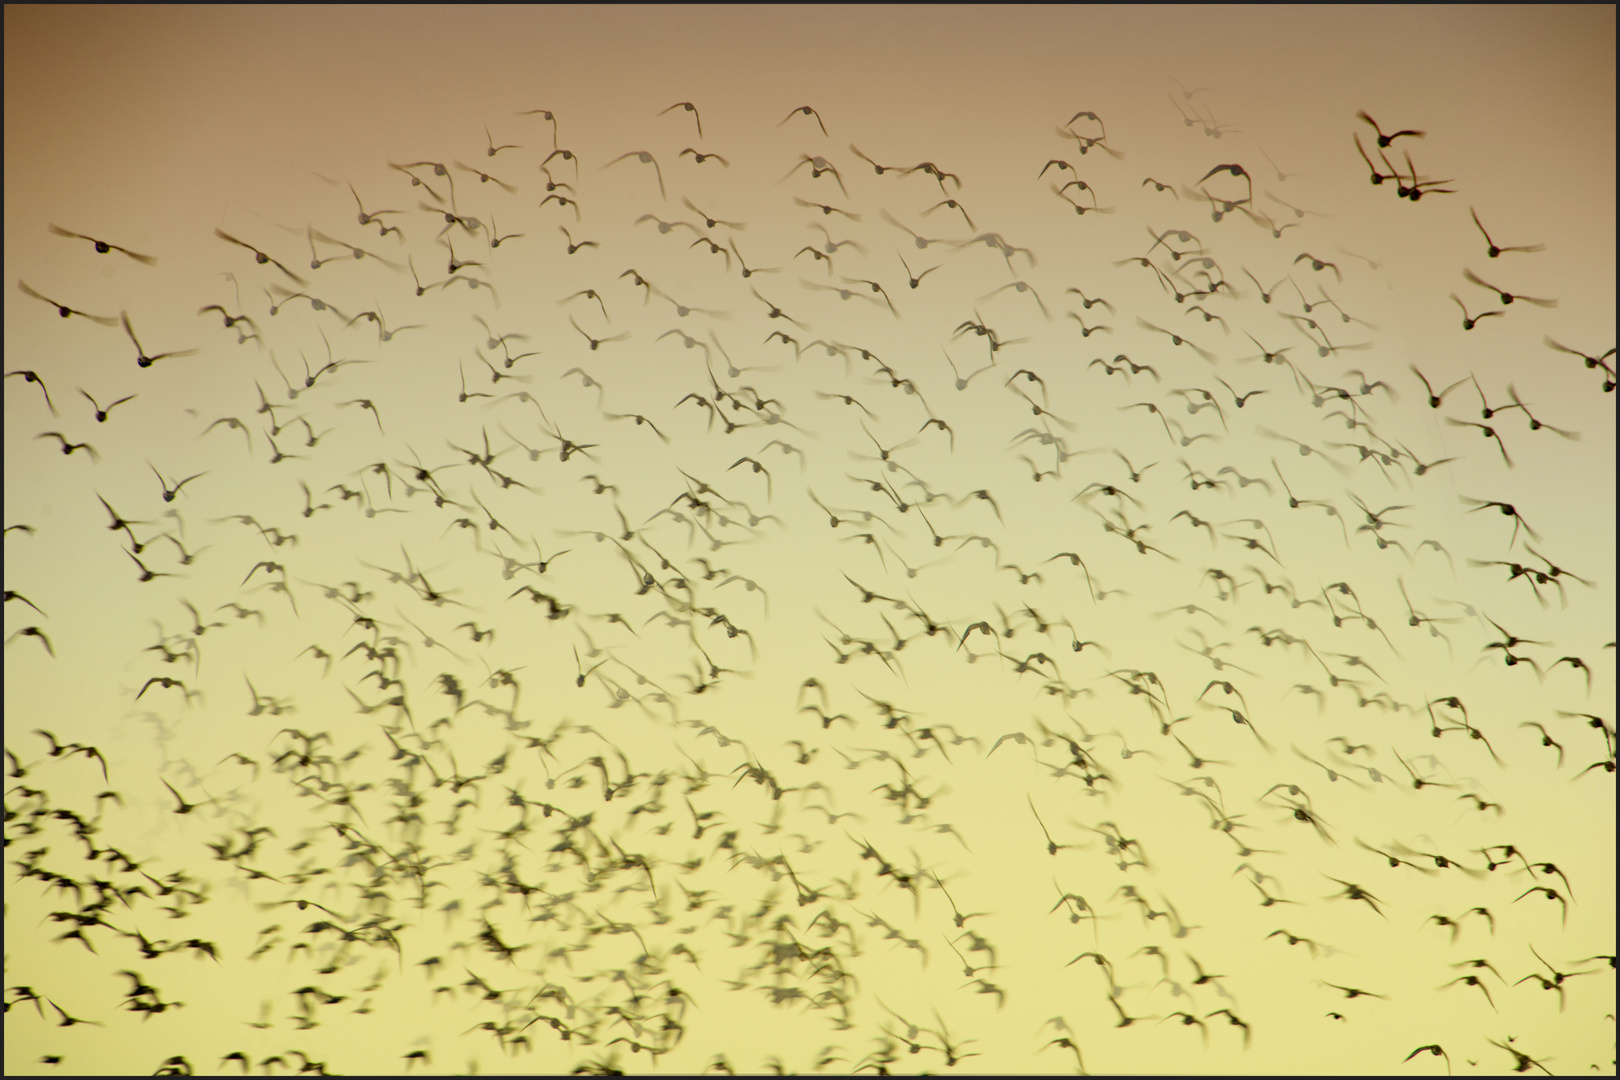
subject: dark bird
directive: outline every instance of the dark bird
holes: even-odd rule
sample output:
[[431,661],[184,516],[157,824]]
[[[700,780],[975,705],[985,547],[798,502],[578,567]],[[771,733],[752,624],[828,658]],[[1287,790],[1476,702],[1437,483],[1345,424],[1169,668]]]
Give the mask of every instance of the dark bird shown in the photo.
[[1334,895],[1352,900],[1359,900],[1364,902],[1382,917],[1386,917],[1378,906],[1378,899],[1358,885],[1329,876],[1331,880],[1345,886],[1344,891]]
[[40,614],[45,617],[49,618],[48,614],[30,599],[18,592],[8,589],[4,591],[4,602],[9,603],[15,600],[26,604]]
[[126,312],[121,314],[122,325],[128,335],[137,348],[137,362],[139,367],[147,368],[159,360],[172,357],[194,355],[198,350],[194,349],[168,352],[149,356],[145,352],[134,332],[128,316]]
[[1428,401],[1431,408],[1438,409],[1443,402],[1445,397],[1453,390],[1467,382],[1471,381],[1471,377],[1465,377],[1450,384],[1437,393],[1422,372],[1413,365],[1408,366],[1418,377],[1423,384],[1428,395]]
[[184,486],[194,480],[206,475],[206,472],[195,474],[181,481],[171,488],[158,470],[149,461],[149,466],[158,478],[163,489],[162,497],[164,502],[173,502],[175,497]]
[[828,133],[818,112],[809,105],[804,105],[791,110],[776,127],[784,126],[794,115],[814,116],[825,137]]
[[1427,1052],[1435,1056],[1441,1056],[1445,1058],[1449,1076],[1451,1072],[1451,1063],[1445,1050],[1439,1044],[1431,1044],[1416,1048],[1403,1059],[1403,1063],[1410,1060],[1420,1053]]
[[[30,626],[21,629],[9,636],[6,641],[8,645],[19,636],[33,637],[39,640],[51,657],[55,658],[54,649],[49,639],[41,628],[36,626]],[[8,600],[16,594],[8,594]]]
[[1405,154],[1404,158],[1407,168],[1411,174],[1411,184],[1406,184],[1403,178],[1397,177],[1398,196],[1407,198],[1414,202],[1419,201],[1424,194],[1437,193],[1455,193],[1455,189],[1440,188],[1441,184],[1454,182],[1450,180],[1432,181],[1420,180],[1409,154]]
[[[198,314],[200,315],[210,311],[215,311],[221,314],[225,328],[229,329],[234,327],[237,323],[245,323],[256,331],[253,336],[257,336],[257,326],[250,317],[243,315],[232,316],[222,305],[215,304],[205,306],[199,309]],[[419,290],[418,295],[422,295]]]
[[[1553,1075],[1541,1063],[1541,1061],[1534,1059],[1508,1044],[1500,1043],[1493,1039],[1486,1039],[1492,1044],[1512,1054],[1516,1060],[1515,1073],[1525,1073],[1532,1067],[1538,1068],[1548,1075]],[[1512,1042],[1511,1035],[1508,1043]]]
[[865,161],[874,168],[875,174],[881,176],[887,171],[904,171],[902,167],[880,165],[860,150],[852,143],[849,148],[855,155]]
[[804,200],[794,196],[794,202],[799,206],[818,209],[825,215],[836,213],[840,214],[853,221],[860,222],[861,215],[844,210],[840,208]]
[[1560,344],[1548,336],[1543,339],[1545,345],[1557,351],[1581,358],[1588,369],[1602,368],[1606,376],[1604,387],[1606,392],[1612,392],[1615,384],[1615,371],[1605,361],[1616,353],[1616,349],[1612,347],[1600,356],[1590,356],[1579,351]]
[[692,148],[686,148],[681,151],[679,156],[685,156],[689,154],[693,156],[696,163],[701,164],[712,158],[719,161],[721,165],[729,168],[729,161],[725,158],[717,154],[711,153],[702,153]]
[[100,456],[93,446],[87,443],[71,443],[61,432],[51,431],[34,436],[36,440],[54,437],[60,441],[61,451],[64,455],[70,455],[80,449],[86,450],[93,461],[99,462]]
[[[1516,540],[1518,531],[1521,527],[1534,539],[1542,539],[1522,518],[1512,504],[1493,500],[1480,500],[1464,495],[1459,495],[1459,500],[1472,508],[1469,513],[1493,507],[1498,509],[1503,515],[1514,518],[1514,530],[1510,540],[1510,548]],[[1519,644],[1521,639],[1513,639],[1512,644]]]
[[1545,244],[1536,244],[1527,246],[1499,247],[1492,239],[1481,222],[1474,208],[1470,207],[1471,216],[1476,226],[1487,241],[1488,246],[1487,251],[1488,257],[1495,258],[1506,252],[1518,252],[1533,253],[1545,250]]
[[1379,173],[1377,167],[1372,164],[1360,142],[1359,136],[1352,136],[1358,152],[1371,171],[1371,183],[1375,186],[1380,186],[1385,180],[1394,179],[1399,183],[1399,178],[1392,166],[1387,160],[1383,158],[1382,148],[1379,152],[1386,168],[1391,169],[1388,174]]
[[1311,267],[1314,271],[1320,271],[1324,269],[1332,269],[1338,280],[1342,281],[1342,275],[1336,264],[1323,260],[1308,253],[1301,253],[1294,261],[1295,265],[1304,260],[1309,260]]
[[1346,987],[1326,982],[1320,984],[1326,986],[1343,991],[1347,998],[1355,998],[1361,996],[1365,996],[1379,998],[1387,1000],[1387,996],[1373,992],[1355,988]]
[[233,237],[216,227],[215,235],[219,238],[252,251],[255,255],[257,262],[262,265],[273,264],[291,279],[301,285],[308,284],[304,279],[293,273],[278,261],[272,258],[252,245]]
[[521,148],[518,144],[505,144],[497,147],[493,142],[493,138],[486,124],[487,155],[492,158],[496,156],[502,149]]
[[105,423],[109,417],[111,410],[119,405],[134,399],[139,395],[131,394],[116,400],[104,408],[88,393],[80,389],[80,393],[93,405],[95,417],[98,423]]
[[922,279],[939,268],[937,265],[924,270],[919,274],[911,271],[903,256],[899,256],[897,251],[897,257],[899,257],[903,267],[906,270],[910,287],[914,290],[920,286]]
[[1561,924],[1567,924],[1568,902],[1564,896],[1552,888],[1541,886],[1532,886],[1515,899],[1515,903],[1534,893],[1539,893],[1548,900],[1555,900],[1561,904]]
[[359,224],[363,226],[376,222],[386,230],[386,226],[377,219],[384,214],[397,214],[403,212],[398,210],[381,210],[373,212],[367,212],[355,188],[350,184],[350,189],[356,201],[359,211],[357,218]]
[[[1032,799],[1026,796],[1033,814],[1047,841],[1047,849],[1050,855],[1056,856],[1059,851],[1068,848],[1072,849],[1076,845],[1069,845],[1059,844],[1054,841],[1035,808]],[[988,624],[975,624],[985,626],[986,632],[989,632]],[[963,638],[965,642],[966,635],[964,632]],[[970,627],[969,632],[974,628]]]
[[1383,133],[1375,120],[1363,110],[1358,110],[1357,117],[1372,126],[1377,134],[1377,143],[1380,148],[1388,148],[1396,138],[1406,136],[1422,138],[1427,132],[1409,129],[1405,129],[1388,135]]
[[98,253],[106,254],[112,251],[118,251],[139,262],[149,265],[155,265],[157,260],[151,256],[139,254],[117,245],[63,229],[55,224],[50,224],[49,228],[52,233],[60,236],[90,241]]
[[1555,299],[1547,299],[1535,298],[1508,292],[1479,278],[1470,270],[1465,267],[1463,274],[1466,280],[1497,294],[1500,301],[1505,305],[1510,305],[1517,300],[1521,300],[1527,303],[1544,308],[1556,308],[1559,302]]
[[1492,427],[1472,421],[1462,421],[1446,416],[1447,423],[1453,426],[1465,426],[1479,429],[1484,437],[1495,439],[1505,463],[1511,468],[1514,463],[1498,433]]
[[141,571],[141,575],[138,580],[142,582],[149,582],[157,578],[167,576],[177,576],[173,574],[152,571],[146,567],[136,555],[132,552],[126,551],[126,554],[134,561]]
[[101,1022],[85,1020],[70,1016],[53,1001],[46,999],[49,1004],[57,1011],[61,1018],[57,1026],[64,1027],[69,1027],[79,1024],[92,1024],[96,1026],[105,1026]]
[[171,688],[180,688],[183,693],[188,693],[187,689],[180,680],[166,677],[154,677],[147,680],[134,700],[139,700],[154,684],[166,689]]
[[[188,814],[193,810],[212,803],[213,798],[204,803],[197,804],[187,803],[167,781],[159,779],[176,799],[178,805],[174,813],[182,815]],[[188,947],[193,944],[200,945],[205,944],[194,940],[181,947]]]
[[663,115],[677,108],[681,108],[693,115],[696,124],[699,137],[702,138],[701,117],[696,108],[691,102],[683,101],[670,106],[662,111],[657,115]]
[[[1210,178],[1223,171],[1227,172],[1234,176],[1243,176],[1248,186],[1248,196],[1243,202],[1252,202],[1252,178],[1240,164],[1220,164],[1211,169],[1197,182],[1201,185]],[[1237,203],[1227,203],[1225,208],[1229,210],[1235,207]]]
[[1250,1044],[1252,1033],[1249,1025],[1238,1017],[1228,1009],[1224,1008],[1206,1015],[1205,1019],[1211,1018],[1222,1015],[1226,1016],[1230,1025],[1239,1027],[1243,1029],[1243,1037],[1245,1050]]
[[67,318],[73,315],[78,315],[105,326],[114,326],[118,325],[118,320],[111,317],[95,316],[78,310],[56,301],[49,299],[31,288],[24,282],[19,279],[19,288],[24,294],[47,303],[56,308],[61,318]]
[[[18,370],[7,372],[4,377],[8,378],[16,376],[22,377],[26,383],[38,385],[47,402],[48,408],[53,416],[59,415],[50,397],[47,387],[42,378],[36,372],[29,370]],[[98,420],[102,418],[98,414]]]

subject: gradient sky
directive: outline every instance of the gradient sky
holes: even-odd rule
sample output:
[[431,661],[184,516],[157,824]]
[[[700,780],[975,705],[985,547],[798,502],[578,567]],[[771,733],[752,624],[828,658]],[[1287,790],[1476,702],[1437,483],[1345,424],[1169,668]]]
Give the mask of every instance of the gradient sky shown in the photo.
[[[1614,936],[1613,743],[1614,678],[1614,401],[1600,373],[1545,340],[1597,355],[1615,342],[1614,8],[41,8],[6,8],[6,276],[109,327],[6,291],[6,368],[44,379],[6,378],[6,516],[6,583],[6,630],[6,745],[28,772],[8,794],[6,1071],[140,1072],[179,1054],[200,1071],[300,1051],[338,1071],[483,1070],[647,1069],[664,1015],[685,1025],[660,1070],[823,1068],[945,1069],[949,1038],[976,1072],[1068,1071],[1078,1064],[1048,1017],[1062,1017],[1090,1072],[1362,1072],[1444,1068],[1414,1046],[1441,1044],[1454,1071],[1503,1071],[1525,1052],[1559,1073],[1613,1065]],[[145,887],[66,942],[77,900],[17,871],[36,848],[50,873]],[[1361,109],[1395,132],[1388,159],[1448,188],[1413,203],[1369,179],[1352,139],[1376,146]],[[508,789],[592,819],[586,875],[537,808],[516,838]],[[54,808],[96,817],[98,833],[156,881],[90,860]],[[353,837],[435,863],[421,902],[397,862],[373,880]],[[565,988],[577,1041],[539,1021],[509,1054],[491,1029],[564,1013],[542,989]],[[97,495],[129,518],[155,580],[144,583]],[[138,1017],[123,968],[185,1007]],[[331,735],[328,764],[299,765],[289,727]],[[389,689],[354,645],[398,636]],[[97,1026],[61,1027],[10,988],[23,986]],[[267,824],[254,854],[221,861],[208,845]],[[646,775],[607,801],[592,758]],[[267,251],[329,306],[317,313],[291,280],[215,230]],[[1589,583],[1508,578],[1543,555]],[[914,896],[860,855],[865,842],[920,883]],[[434,471],[447,505],[407,491],[415,461]],[[52,225],[156,257],[153,266],[51,232]],[[490,883],[514,879],[572,899],[542,906]],[[143,958],[135,936],[218,946]],[[241,342],[208,304],[251,316],[259,337]],[[406,785],[424,788],[421,828],[397,820]],[[851,722],[816,723],[808,677]],[[1323,357],[1296,320],[1306,309],[1340,351]],[[400,166],[410,171],[476,227],[449,223]],[[509,595],[525,583],[556,597],[565,618]],[[53,758],[39,728],[103,754]],[[551,171],[580,208],[545,204],[544,158]],[[122,312],[148,353],[195,350],[138,368]],[[1506,978],[1446,987],[1482,958]],[[1470,207],[1500,245],[1545,247],[1489,257]],[[179,872],[207,902],[156,895]],[[1097,920],[1066,919],[1061,894],[1084,895]],[[319,903],[361,940],[316,931]],[[948,624],[938,635],[867,588]],[[614,1021],[637,985],[650,1019]],[[1503,843],[1569,878],[1500,860]],[[403,234],[358,224],[358,197]],[[1504,306],[1463,271],[1526,298]],[[1104,373],[1120,353],[1157,374]],[[1450,393],[1433,410],[1413,368]],[[1483,907],[1454,934],[1430,921]],[[97,450],[63,457],[50,430]],[[201,808],[180,816],[161,778]],[[816,960],[773,953],[792,934]],[[1526,530],[1475,499],[1512,504]],[[483,920],[518,954],[493,955]]]

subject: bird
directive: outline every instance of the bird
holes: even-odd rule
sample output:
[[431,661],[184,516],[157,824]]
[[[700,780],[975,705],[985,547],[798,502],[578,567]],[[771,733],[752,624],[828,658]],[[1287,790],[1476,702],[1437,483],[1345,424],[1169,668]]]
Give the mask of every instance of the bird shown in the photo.
[[118,320],[107,316],[96,316],[80,311],[60,302],[49,299],[28,286],[26,282],[19,279],[19,287],[22,292],[29,297],[43,301],[55,308],[60,316],[65,319],[77,315],[104,326],[114,326],[118,324]]
[[824,136],[829,135],[819,113],[811,105],[802,105],[791,110],[776,126],[780,127],[784,125],[796,115],[813,116]]
[[[43,629],[37,626],[30,626],[19,629],[9,636],[6,641],[7,645],[20,636],[32,637],[38,640],[52,658],[56,657],[51,641]],[[8,594],[9,599],[16,594]]]
[[1476,210],[1471,205],[1470,214],[1476,226],[1487,241],[1487,255],[1491,258],[1497,258],[1503,253],[1512,252],[1537,253],[1545,250],[1545,244],[1537,244],[1524,246],[1500,247],[1494,242],[1480,220]]
[[682,150],[679,156],[692,155],[696,163],[700,165],[712,158],[720,162],[722,166],[729,168],[730,162],[723,156],[713,153],[703,153],[689,147]]
[[1559,302],[1555,299],[1542,299],[1511,293],[1497,286],[1483,281],[1469,269],[1465,268],[1463,272],[1464,279],[1497,294],[1500,302],[1509,306],[1517,300],[1545,308],[1556,308]]
[[159,479],[164,502],[173,502],[175,497],[185,485],[206,475],[207,471],[190,476],[176,484],[171,488],[160,472],[148,462],[149,467]]
[[[1197,182],[1200,186],[1218,173],[1226,172],[1233,176],[1242,176],[1248,186],[1248,194],[1243,202],[1252,202],[1252,178],[1241,164],[1221,164],[1213,167]],[[1228,210],[1237,204],[1227,202],[1226,206]]]
[[217,237],[230,243],[244,248],[254,253],[256,261],[262,265],[274,265],[300,286],[307,285],[307,281],[290,271],[286,266],[252,245],[236,238],[216,227],[214,231]]
[[1472,330],[1478,323],[1482,319],[1493,316],[1505,316],[1505,311],[1500,310],[1486,311],[1470,316],[1467,308],[1457,294],[1453,293],[1449,296],[1463,312],[1463,330]]
[[108,419],[112,409],[137,397],[138,393],[127,395],[112,402],[104,408],[87,392],[80,388],[81,395],[92,404],[95,417],[98,423],[105,423]]
[[70,455],[80,449],[85,450],[91,459],[96,462],[100,462],[100,454],[94,447],[87,443],[73,443],[60,432],[51,431],[41,433],[35,436],[35,440],[50,438],[54,438],[59,441],[62,455]]
[[690,101],[682,101],[670,106],[665,109],[660,111],[659,115],[663,115],[678,108],[683,109],[692,115],[695,121],[699,138],[702,138],[702,132],[701,117],[696,108]]
[[117,251],[124,254],[134,260],[146,265],[156,265],[157,261],[155,257],[137,253],[123,247],[82,234],[69,231],[51,223],[48,228],[54,235],[90,241],[98,253],[106,254],[112,251]]
[[1435,1056],[1441,1056],[1445,1058],[1449,1076],[1451,1072],[1451,1065],[1449,1057],[1444,1049],[1438,1044],[1430,1044],[1415,1048],[1403,1059],[1403,1063],[1410,1060],[1418,1054],[1427,1052]]
[[[17,370],[6,372],[5,379],[16,376],[23,378],[25,383],[38,385],[47,403],[48,408],[52,416],[59,415],[50,397],[48,389],[42,377],[32,370]],[[101,418],[98,412],[98,421]]]
[[[643,164],[649,164],[653,166],[658,183],[661,196],[667,199],[667,194],[662,177],[661,169],[652,154],[646,151],[631,151],[614,158],[601,167],[605,169],[616,163],[630,158],[634,158]],[[573,253],[572,244],[569,253]]]
[[1424,137],[1427,132],[1409,129],[1398,131],[1385,136],[1376,121],[1363,110],[1358,110],[1357,117],[1372,126],[1377,134],[1377,140],[1379,148],[1388,148],[1395,139],[1403,136],[1418,138]]

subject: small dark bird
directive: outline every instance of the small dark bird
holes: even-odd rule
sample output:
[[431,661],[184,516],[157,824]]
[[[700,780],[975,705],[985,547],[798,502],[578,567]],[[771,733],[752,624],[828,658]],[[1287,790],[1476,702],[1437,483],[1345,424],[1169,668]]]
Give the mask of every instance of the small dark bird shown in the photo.
[[18,370],[5,373],[5,378],[16,376],[22,377],[25,382],[38,385],[47,402],[48,408],[53,416],[59,415],[50,397],[47,386],[36,372],[29,370]]
[[783,126],[796,115],[814,116],[825,137],[828,134],[823,121],[818,112],[812,106],[804,105],[791,110],[777,126]]
[[1462,310],[1464,316],[1462,325],[1465,331],[1473,329],[1480,320],[1492,316],[1502,316],[1506,313],[1500,310],[1486,311],[1470,316],[1467,308],[1456,294],[1452,293],[1450,297]]
[[98,253],[106,254],[112,251],[118,251],[134,259],[147,265],[155,265],[157,260],[153,257],[136,253],[120,246],[96,239],[92,237],[63,229],[52,223],[49,228],[52,233],[60,236],[91,241]]
[[670,106],[659,113],[658,115],[663,115],[677,108],[681,108],[693,115],[696,124],[699,137],[702,138],[701,118],[696,108],[691,102],[683,101]]
[[301,285],[308,284],[304,279],[293,273],[285,266],[250,244],[233,237],[216,227],[215,235],[219,238],[252,251],[255,255],[257,262],[262,265],[273,264],[291,279]]
[[1508,292],[1477,277],[1472,271],[1465,268],[1463,272],[1465,279],[1471,283],[1496,293],[1503,305],[1509,305],[1518,300],[1538,306],[1548,308],[1556,307],[1559,302],[1555,299],[1541,299]]
[[1471,216],[1476,226],[1485,238],[1488,244],[1487,253],[1489,258],[1496,258],[1506,252],[1518,252],[1533,253],[1545,250],[1545,244],[1538,244],[1526,246],[1502,247],[1496,245],[1482,224],[1474,208],[1470,207]]
[[126,312],[121,314],[122,324],[128,335],[137,348],[137,363],[139,367],[147,368],[153,365],[157,360],[173,357],[194,355],[198,350],[194,349],[167,352],[149,356],[145,352],[134,332],[128,316]]
[[104,408],[88,393],[80,389],[80,393],[93,405],[97,422],[102,423],[106,422],[112,409],[119,405],[134,399],[139,395],[134,394],[128,395],[113,402]]
[[86,450],[93,461],[100,462],[100,455],[89,443],[71,443],[61,432],[51,431],[34,436],[36,440],[55,437],[61,444],[61,452],[65,455],[70,455],[80,449]]
[[1396,138],[1407,136],[1420,138],[1425,136],[1426,132],[1417,130],[1407,129],[1395,132],[1389,135],[1384,134],[1375,120],[1363,110],[1358,110],[1357,117],[1372,126],[1377,134],[1377,143],[1380,148],[1388,148]]
[[56,308],[60,316],[64,319],[76,314],[105,326],[116,326],[119,321],[111,317],[96,316],[83,312],[56,301],[49,299],[31,288],[24,282],[19,279],[19,288],[25,295],[45,302]]
[[[54,648],[43,630],[36,626],[30,626],[18,630],[7,639],[7,644],[21,636],[30,636],[38,639],[46,649],[51,658],[55,658]],[[10,599],[12,594],[7,594]]]

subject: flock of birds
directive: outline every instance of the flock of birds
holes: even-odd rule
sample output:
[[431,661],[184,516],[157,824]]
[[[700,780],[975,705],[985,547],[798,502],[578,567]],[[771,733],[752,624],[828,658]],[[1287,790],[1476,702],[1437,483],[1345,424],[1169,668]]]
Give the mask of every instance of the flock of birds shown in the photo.
[[[1379,1002],[1467,1009],[1471,1033],[1392,1050],[1386,1067],[1587,1068],[1515,1032],[1551,1008],[1612,1024],[1614,958],[1565,947],[1578,893],[1611,888],[1513,829],[1515,807],[1490,797],[1502,770],[1556,770],[1556,784],[1612,783],[1616,729],[1588,698],[1613,694],[1613,644],[1521,638],[1504,627],[1596,603],[1611,587],[1532,527],[1537,507],[1450,482],[1459,457],[1506,477],[1518,453],[1568,453],[1581,434],[1482,371],[1449,383],[1377,342],[1329,290],[1377,279],[1377,262],[1349,252],[1323,259],[1327,218],[1273,194],[1293,175],[1232,150],[1202,93],[1175,88],[1191,148],[1144,180],[1094,112],[1077,112],[1027,164],[1031,197],[1053,208],[1052,239],[1026,248],[997,233],[957,172],[840,145],[815,107],[794,107],[778,128],[812,149],[780,160],[709,140],[691,101],[649,117],[645,149],[585,162],[553,111],[522,110],[467,163],[420,159],[341,182],[307,225],[216,228],[219,281],[185,338],[152,343],[156,316],[26,274],[16,317],[92,321],[131,362],[126,376],[77,387],[69,364],[46,354],[6,375],[8,423],[36,427],[37,453],[9,466],[49,472],[57,496],[102,516],[95,553],[128,577],[123,607],[158,627],[140,656],[98,658],[128,709],[157,750],[162,773],[149,778],[61,718],[10,716],[5,827],[14,906],[44,897],[47,946],[104,966],[109,993],[33,959],[8,963],[7,1041],[46,1048],[41,1064],[75,1067],[65,1027],[113,1041],[128,1024],[169,1025],[179,1052],[150,1064],[160,1073],[450,1067],[426,1038],[388,1052],[356,1039],[341,1058],[289,1040],[409,997],[428,1018],[452,1012],[521,1068],[894,1071],[997,1064],[974,1028],[1016,1015],[1054,1066],[1127,1070],[1170,1038],[1182,1062],[1301,1037],[1244,991],[1245,956],[1326,1024],[1377,1030]],[[1352,137],[1373,178],[1430,216],[1457,215],[1466,181],[1424,177],[1408,151],[1423,131],[1384,131],[1363,112]],[[53,616],[59,580],[8,580],[7,668],[88,662]],[[195,1028],[165,977],[247,987],[289,982],[236,1027]],[[1088,256],[1079,280],[1037,271],[1126,204],[1150,223],[1138,246]],[[1462,330],[1477,334],[1555,303],[1490,284],[1467,266]],[[145,426],[195,435],[194,459],[145,462],[145,486],[112,486],[109,471]],[[150,371],[207,363],[243,372],[230,398],[190,411]],[[740,1057],[726,1015],[765,1006],[811,1055]],[[1361,938],[1435,944],[1395,985],[1351,983]],[[1548,338],[1549,383],[1589,370],[1591,393],[1614,391],[1613,349]],[[1480,681],[1427,682],[1478,664],[1540,683],[1538,713],[1499,706]],[[776,222],[725,220],[728,176],[769,169]],[[81,255],[161,275],[166,257],[50,224]],[[1494,280],[1534,280],[1539,244],[1499,245],[1470,207]],[[67,542],[32,519],[5,523],[8,557]],[[201,727],[258,734],[201,759],[191,739]],[[1370,834],[1354,825],[1396,800],[1406,832]],[[1031,913],[1003,911],[1003,859]],[[1448,427],[1477,431],[1465,452],[1437,445]],[[1214,870],[1177,874],[1184,848]]]

